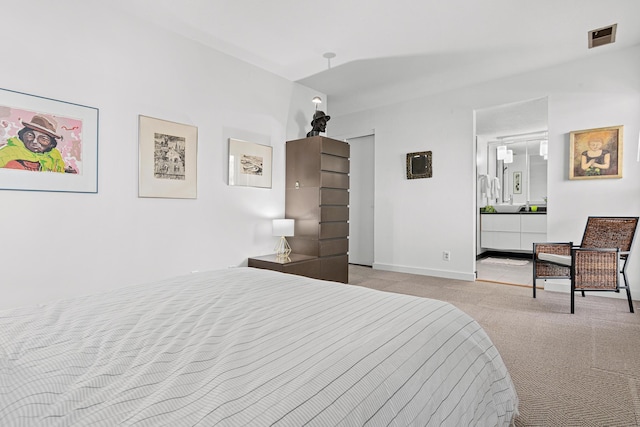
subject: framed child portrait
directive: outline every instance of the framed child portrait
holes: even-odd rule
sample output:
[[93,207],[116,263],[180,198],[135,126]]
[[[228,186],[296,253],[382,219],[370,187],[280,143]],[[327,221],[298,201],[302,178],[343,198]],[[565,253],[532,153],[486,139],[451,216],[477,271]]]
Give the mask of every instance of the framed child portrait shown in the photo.
[[580,179],[622,178],[622,162],[623,126],[608,127],[574,131],[570,132],[570,154],[569,179],[573,180]]

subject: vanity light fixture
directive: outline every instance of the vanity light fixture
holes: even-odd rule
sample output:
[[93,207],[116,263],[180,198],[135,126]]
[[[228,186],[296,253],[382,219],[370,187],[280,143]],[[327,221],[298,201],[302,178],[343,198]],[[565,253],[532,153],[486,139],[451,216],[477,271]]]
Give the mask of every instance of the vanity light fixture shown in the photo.
[[506,150],[506,156],[504,159],[504,163],[506,164],[513,163],[513,150]]
[[315,96],[312,100],[312,101],[316,106],[316,112],[318,108],[318,104],[322,104],[322,100],[321,97],[317,96]]
[[544,156],[546,160],[546,156],[548,152],[548,140],[542,140],[540,141],[540,145],[539,152],[540,156]]
[[507,146],[505,145],[503,146],[497,146],[496,150],[497,155],[496,156],[497,160],[503,160],[506,158],[507,154]]

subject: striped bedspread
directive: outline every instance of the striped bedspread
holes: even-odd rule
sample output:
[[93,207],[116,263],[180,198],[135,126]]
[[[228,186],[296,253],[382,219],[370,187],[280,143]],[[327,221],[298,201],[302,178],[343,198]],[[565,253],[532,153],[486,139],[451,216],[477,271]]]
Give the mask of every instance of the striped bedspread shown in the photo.
[[517,396],[505,365],[486,333],[472,318],[448,303],[250,268],[237,268],[196,274],[33,307],[0,311],[0,426],[335,426],[509,426],[517,409]]

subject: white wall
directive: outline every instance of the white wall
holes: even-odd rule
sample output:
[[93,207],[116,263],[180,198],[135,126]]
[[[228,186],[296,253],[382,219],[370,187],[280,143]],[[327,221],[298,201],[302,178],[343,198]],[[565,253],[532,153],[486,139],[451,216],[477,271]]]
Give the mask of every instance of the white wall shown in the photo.
[[[201,270],[245,264],[247,257],[272,252],[274,242],[269,219],[284,215],[284,141],[303,137],[310,128],[313,95],[325,96],[133,18],[117,15],[97,2],[31,0],[20,2],[19,12],[3,23],[5,60],[0,68],[0,84],[3,88],[99,108],[99,193],[89,194],[11,191],[0,190],[1,255],[0,308],[33,303]],[[198,126],[198,198],[194,200],[138,198],[138,119],[141,115]],[[227,139],[231,137],[273,146],[273,189],[227,186]],[[19,16],[28,16],[28,28]]]
[[[375,268],[473,280],[475,237],[475,164],[473,110],[549,96],[548,237],[550,241],[579,241],[588,215],[640,215],[640,163],[636,162],[638,135],[640,131],[640,46],[611,54],[605,47],[588,59],[389,106],[342,116],[332,116],[330,135],[356,134],[375,128],[376,154]],[[623,179],[568,180],[569,132],[576,130],[624,124],[624,146]],[[407,152],[433,150],[433,179],[407,180],[405,176],[405,156]],[[636,240],[634,253],[629,265],[633,296],[640,300],[640,247]],[[443,250],[451,250],[451,262],[442,261]]]

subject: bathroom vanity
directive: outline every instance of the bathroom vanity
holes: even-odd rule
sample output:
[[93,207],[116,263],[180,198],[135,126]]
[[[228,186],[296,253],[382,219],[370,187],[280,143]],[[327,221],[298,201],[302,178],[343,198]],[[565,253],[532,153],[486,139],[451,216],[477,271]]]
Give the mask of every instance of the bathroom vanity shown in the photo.
[[489,249],[519,251],[532,251],[532,246],[534,242],[545,242],[547,237],[547,217],[546,212],[517,212],[515,213],[482,213],[480,222],[481,238],[480,244],[482,248]]

